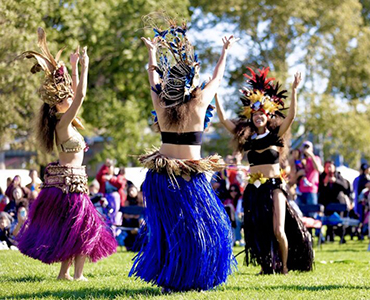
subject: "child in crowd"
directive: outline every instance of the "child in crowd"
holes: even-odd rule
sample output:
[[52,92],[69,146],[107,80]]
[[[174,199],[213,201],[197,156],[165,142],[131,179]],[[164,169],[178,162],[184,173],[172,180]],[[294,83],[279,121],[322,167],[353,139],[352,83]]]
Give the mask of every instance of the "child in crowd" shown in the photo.
[[13,219],[8,213],[4,212],[0,212],[0,250],[9,249],[13,246],[14,246],[14,242],[11,236],[10,230],[10,226],[13,221]]

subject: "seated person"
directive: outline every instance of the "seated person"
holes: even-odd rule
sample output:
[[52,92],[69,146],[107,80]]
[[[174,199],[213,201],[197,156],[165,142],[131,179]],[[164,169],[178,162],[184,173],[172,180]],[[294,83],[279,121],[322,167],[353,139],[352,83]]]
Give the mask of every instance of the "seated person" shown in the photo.
[[14,245],[14,241],[11,237],[10,230],[10,226],[13,221],[13,219],[8,213],[4,212],[0,212],[0,243],[5,242],[8,248],[9,248]]
[[[121,210],[123,212],[122,223],[122,227],[131,228],[130,230],[126,230],[125,234],[124,241],[123,240],[124,245],[128,251],[135,251],[135,241],[137,237],[141,222],[142,215],[134,215],[126,213],[124,207],[122,207]],[[142,192],[137,190],[137,188],[133,185],[129,185],[127,192],[127,200],[125,203],[125,207],[131,206],[136,207],[138,206],[143,207],[143,201]]]

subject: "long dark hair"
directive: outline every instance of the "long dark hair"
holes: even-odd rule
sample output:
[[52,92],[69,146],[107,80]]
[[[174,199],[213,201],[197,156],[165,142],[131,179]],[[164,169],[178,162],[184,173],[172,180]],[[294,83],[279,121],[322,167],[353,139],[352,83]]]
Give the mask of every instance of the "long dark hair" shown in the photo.
[[[242,152],[244,151],[244,145],[247,141],[253,134],[257,132],[257,128],[254,124],[251,117],[251,120],[241,119],[233,120],[234,124],[236,125],[234,137],[233,142],[234,147],[239,151]],[[279,157],[280,163],[284,162],[288,154],[289,150],[287,146],[291,136],[290,129],[283,135],[282,139],[285,147],[279,147],[280,159]],[[277,116],[268,119],[266,126],[269,131],[272,131],[279,127],[283,121],[283,118],[279,116]]]
[[54,148],[55,134],[55,129],[58,121],[56,115],[57,110],[55,106],[51,107],[45,102],[41,107],[39,117],[37,128],[37,139],[42,148],[48,153],[52,152]]
[[[228,190],[228,197],[231,201],[232,200],[234,206],[236,209],[238,201],[241,197],[241,193],[240,188],[238,184],[231,184]],[[235,189],[237,193],[234,199],[231,195],[231,189]]]
[[[167,128],[176,125],[179,132],[184,129],[188,123],[191,112],[189,112],[193,105],[197,103],[200,98],[201,90],[198,86],[191,94],[190,100],[173,106],[167,107],[164,109],[165,121],[165,125]],[[161,101],[165,106],[168,104],[166,99],[161,99]]]

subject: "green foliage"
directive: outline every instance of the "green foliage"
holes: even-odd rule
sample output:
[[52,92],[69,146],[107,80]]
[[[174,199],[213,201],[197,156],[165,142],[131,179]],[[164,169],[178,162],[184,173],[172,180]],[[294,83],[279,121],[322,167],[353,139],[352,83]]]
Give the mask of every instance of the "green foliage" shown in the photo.
[[[141,281],[127,277],[132,264],[131,258],[136,254],[121,250],[117,253],[95,264],[86,263],[83,274],[90,280],[86,282],[68,282],[55,280],[59,270],[60,264],[47,265],[22,255],[17,251],[0,251],[0,299],[7,299],[168,299],[205,299],[212,300],[227,299],[231,300],[240,299],[362,299],[368,299],[370,275],[369,268],[370,253],[366,251],[367,242],[349,241],[345,244],[339,245],[338,240],[334,243],[322,245],[322,249],[316,249],[315,261],[315,271],[307,273],[290,272],[287,276],[277,275],[255,276],[261,269],[257,267],[248,267],[243,264],[243,254],[238,257],[238,271],[229,277],[227,284],[214,290],[203,292],[192,291],[183,293],[161,294],[160,288]],[[236,246],[234,253],[240,252],[244,249]]]
[[[188,18],[188,2],[177,0],[171,1],[167,0],[159,2],[151,0],[126,1],[114,0],[101,1],[89,0],[78,1],[6,0],[0,2],[0,101],[2,109],[0,115],[0,149],[15,138],[23,137],[22,143],[18,143],[18,147],[33,149],[37,148],[34,139],[32,122],[42,101],[38,100],[37,89],[42,79],[42,74],[35,76],[28,72],[32,65],[27,61],[14,60],[24,50],[37,50],[37,27],[44,27],[47,33],[50,51],[55,55],[59,48],[67,47],[61,58],[69,65],[69,53],[79,45],[87,45],[90,58],[90,66],[87,98],[83,106],[82,116],[90,129],[85,134],[89,135],[100,134],[108,141],[106,149],[95,159],[103,159],[108,156],[116,158],[120,164],[135,163],[136,159],[128,154],[139,154],[153,143],[158,144],[158,139],[149,131],[148,122],[152,106],[146,69],[147,57],[147,50],[140,40],[140,36],[152,36],[153,32],[145,30],[140,18],[151,12],[165,9],[169,15],[178,17],[180,21],[184,18]],[[39,162],[43,161],[43,156],[39,156]]]
[[[311,0],[307,1],[293,0],[239,0],[223,1],[187,0],[161,1],[145,0],[131,1],[109,0],[105,1],[85,0],[81,1],[3,0],[0,4],[0,142],[0,150],[11,141],[16,141],[11,147],[38,151],[34,136],[33,124],[41,102],[38,98],[37,90],[43,74],[33,75],[29,74],[30,62],[15,60],[23,50],[38,50],[36,30],[40,26],[44,27],[48,35],[49,48],[53,54],[65,45],[66,49],[62,57],[68,63],[70,53],[78,44],[87,45],[90,58],[89,84],[87,98],[83,106],[82,116],[87,125],[86,135],[102,135],[106,141],[106,148],[94,160],[99,161],[107,157],[115,157],[120,164],[135,164],[136,158],[128,155],[140,153],[152,144],[158,145],[160,139],[150,131],[148,126],[152,105],[150,97],[150,88],[146,72],[147,51],[140,40],[140,36],[151,36],[152,32],[145,30],[140,18],[151,12],[166,9],[167,13],[180,19],[189,17],[189,9],[203,12],[194,14],[191,25],[200,29],[209,28],[223,22],[228,29],[237,28],[235,34],[243,38],[240,42],[244,51],[233,60],[234,71],[229,74],[230,85],[239,86],[246,65],[271,67],[273,75],[287,86],[288,71],[292,68],[305,68],[305,81],[300,92],[309,114],[302,112],[297,119],[305,124],[306,129],[324,138],[325,154],[330,155],[335,152],[342,153],[353,166],[358,157],[370,153],[365,141],[370,139],[368,108],[356,110],[357,104],[365,104],[369,93],[370,71],[370,61],[368,53],[370,46],[370,5],[368,0]],[[202,61],[215,65],[217,58],[205,39],[195,44]],[[221,140],[205,147],[205,152],[226,152],[225,141],[230,138],[217,128],[221,135]],[[341,101],[343,109],[335,109],[317,101],[331,97]],[[236,103],[239,96],[236,92],[226,100]],[[38,163],[45,162],[51,158],[39,154]],[[336,121],[323,124],[328,116]],[[320,110],[319,118],[315,115],[314,110]],[[310,99],[317,99],[314,107]],[[313,126],[320,121],[320,126]]]
[[370,159],[370,146],[367,131],[370,126],[370,119],[367,113],[363,112],[359,112],[352,108],[345,110],[342,109],[342,105],[336,101],[331,97],[323,97],[316,101],[312,101],[306,112],[306,116],[307,120],[306,125],[306,130],[313,133],[316,137],[316,143],[320,142],[320,139],[323,139],[323,148],[326,159],[338,153],[342,154],[350,165],[356,166],[363,154],[366,159]]
[[[323,137],[327,155],[337,152],[343,155],[355,167],[355,158],[369,154],[369,149],[365,141],[370,139],[370,133],[368,125],[368,112],[359,112],[352,108],[359,103],[366,103],[370,90],[370,61],[368,51],[370,44],[370,2],[363,0],[311,0],[307,1],[293,0],[247,0],[217,1],[191,0],[192,7],[200,7],[202,11],[194,22],[200,29],[224,22],[227,26],[226,33],[234,34],[241,37],[240,43],[244,51],[235,58],[233,63],[236,69],[230,73],[230,84],[238,87],[243,79],[244,66],[249,65],[255,67],[268,66],[272,69],[271,76],[277,78],[287,87],[288,70],[296,69],[304,72],[305,80],[299,93],[305,107],[311,107],[310,99],[324,99],[330,97],[337,99],[342,109],[336,109],[337,114],[333,117],[333,111],[321,111],[323,115],[330,115],[340,124],[349,125],[336,127],[328,121],[321,119],[320,126],[313,126],[318,122],[316,114],[302,112],[298,117],[298,121],[307,122],[306,128]],[[239,97],[235,91],[235,95],[225,99],[235,103]],[[319,110],[332,109],[323,104],[317,104]],[[328,127],[333,134],[328,136]],[[362,134],[350,135],[355,131]],[[350,149],[357,149],[355,155]],[[351,112],[343,114],[343,109]],[[353,138],[341,138],[349,135]],[[334,137],[340,137],[337,142]]]

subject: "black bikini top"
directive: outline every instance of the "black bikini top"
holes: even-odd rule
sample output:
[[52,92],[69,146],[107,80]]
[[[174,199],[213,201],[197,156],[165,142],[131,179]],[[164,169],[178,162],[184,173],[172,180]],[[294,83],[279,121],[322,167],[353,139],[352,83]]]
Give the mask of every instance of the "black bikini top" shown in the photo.
[[162,142],[163,143],[167,144],[186,145],[201,145],[202,143],[202,138],[203,132],[201,131],[197,131],[193,132],[185,132],[181,133],[173,132],[161,132]]
[[[244,145],[244,150],[249,151],[247,154],[248,160],[251,166],[266,164],[274,164],[279,163],[279,152],[273,149],[266,149],[272,146],[284,147],[283,139],[278,136],[279,126],[264,136],[259,138],[256,134],[250,137]],[[258,152],[255,150],[262,150],[265,149],[263,152]]]
[[250,150],[247,154],[248,160],[250,164],[250,166],[262,165],[267,164],[274,164],[279,163],[279,152],[273,149],[266,149],[266,150],[262,152],[258,152],[254,150]]

